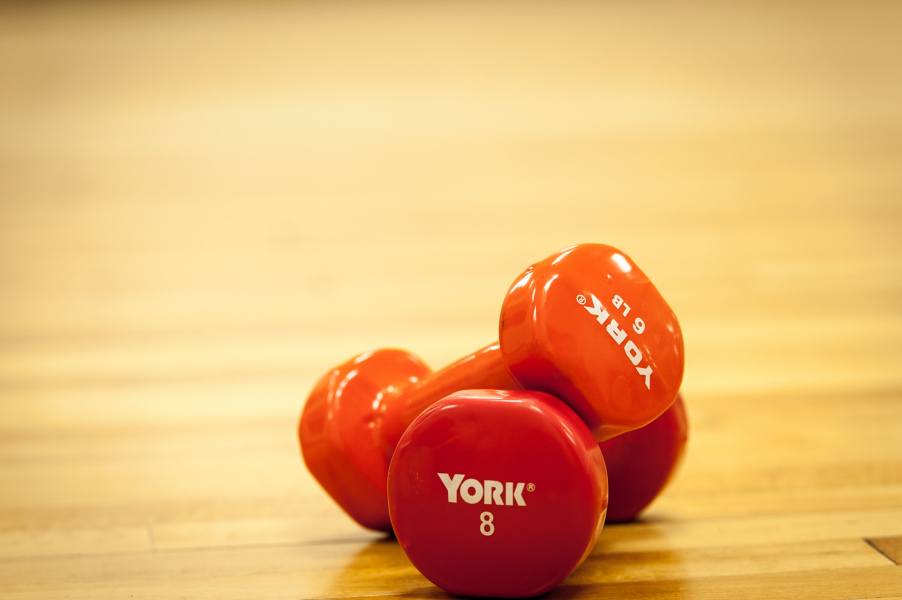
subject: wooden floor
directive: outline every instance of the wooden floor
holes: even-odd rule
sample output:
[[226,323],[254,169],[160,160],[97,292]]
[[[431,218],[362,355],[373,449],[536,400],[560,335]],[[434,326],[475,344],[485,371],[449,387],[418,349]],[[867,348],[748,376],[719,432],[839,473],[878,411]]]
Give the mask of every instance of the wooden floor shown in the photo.
[[568,244],[591,241],[617,245],[643,266],[681,318],[688,356],[683,390],[692,422],[688,454],[675,482],[638,523],[606,527],[591,557],[548,598],[902,598],[902,260],[902,3],[448,2],[3,3],[0,7],[0,598],[446,598],[413,569],[395,542],[355,526],[324,494],[303,467],[294,431],[306,395],[319,374],[359,352],[382,346],[407,347],[437,367],[496,339],[500,300],[519,271]]

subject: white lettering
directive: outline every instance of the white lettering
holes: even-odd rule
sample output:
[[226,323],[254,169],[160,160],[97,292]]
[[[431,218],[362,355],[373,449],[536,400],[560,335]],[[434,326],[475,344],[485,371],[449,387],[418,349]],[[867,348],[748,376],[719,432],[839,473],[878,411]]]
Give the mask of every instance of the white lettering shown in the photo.
[[437,473],[438,476],[447,490],[449,503],[457,503],[458,493],[467,504],[475,504],[481,501],[486,505],[527,506],[522,494],[527,484],[520,482],[503,482],[495,480],[485,480],[481,482],[472,478],[464,480],[465,474],[455,474],[453,477],[446,473]]
[[641,335],[645,329],[645,325],[642,319],[637,317],[634,322],[633,328],[636,333]]
[[585,306],[583,307],[591,314],[596,315],[598,323],[603,324],[609,316],[609,314],[598,299],[593,294],[589,294],[593,303],[593,307]]
[[447,490],[448,494],[448,501],[451,503],[457,503],[457,491],[464,477],[464,474],[456,474],[453,478],[449,477],[447,473],[437,473]]
[[484,504],[490,504],[494,501],[495,504],[499,505],[503,504],[502,496],[503,486],[501,482],[492,480],[484,480]]
[[[524,483],[517,483],[514,489],[513,494],[513,499],[517,504],[519,506],[525,506],[526,504],[523,499],[522,494],[524,487]],[[508,493],[507,498],[507,504],[510,505],[511,496],[510,491],[510,487],[507,488]],[[509,487],[513,484],[508,483]]]
[[[650,378],[653,370],[650,366],[640,367],[638,366],[643,359],[643,353],[632,340],[627,340],[627,328],[621,329],[618,323],[614,318],[605,326],[606,330],[617,345],[623,346],[628,359],[636,368],[640,376],[644,376],[646,388],[650,390]],[[585,306],[585,297],[582,293],[577,296],[578,303],[584,307],[586,311],[595,316],[598,324],[605,325],[610,315],[595,295],[590,293],[589,296],[592,301],[592,306]],[[614,295],[612,301],[613,306],[618,309],[623,308],[623,315],[626,316],[630,311],[630,307],[620,295]],[[632,330],[637,334],[641,335],[646,330],[646,324],[641,318],[636,317],[632,325]],[[508,492],[506,502],[509,506],[512,501],[510,492]]]
[[615,308],[620,309],[622,305],[624,307],[623,314],[625,316],[629,315],[630,310],[630,306],[626,304],[622,298],[618,295],[615,295],[612,301]]
[[474,504],[480,501],[483,496],[483,486],[478,480],[472,479],[468,479],[462,483],[460,490],[460,494],[464,501],[470,504]]
[[480,514],[480,519],[481,523],[480,528],[481,533],[485,536],[489,536],[493,535],[495,528],[493,522],[493,514],[487,511]]
[[641,351],[632,340],[629,340],[624,347],[625,352],[631,361],[633,365],[638,365],[641,361],[643,356]]
[[646,387],[650,390],[650,377],[652,373],[652,369],[649,365],[643,368],[637,367],[637,371],[638,371],[640,375],[645,375],[645,383]]
[[626,332],[618,327],[617,320],[612,319],[606,328],[608,332],[614,340],[618,345],[622,344],[626,336]]

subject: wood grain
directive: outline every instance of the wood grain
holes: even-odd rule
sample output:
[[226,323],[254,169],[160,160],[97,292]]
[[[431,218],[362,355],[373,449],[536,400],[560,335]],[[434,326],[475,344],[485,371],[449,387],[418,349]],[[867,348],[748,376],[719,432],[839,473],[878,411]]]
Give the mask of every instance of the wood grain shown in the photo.
[[498,1],[477,3],[307,2],[117,4],[98,2],[0,4],[0,598],[446,598],[412,567],[395,541],[358,527],[328,499],[304,468],[295,436],[305,396],[321,373],[359,352],[386,345],[411,349],[436,368],[496,339],[500,299],[518,272],[558,249],[590,240],[623,248],[649,274],[680,317],[688,354],[683,391],[690,417],[690,447],[676,479],[637,523],[607,526],[588,560],[548,598],[902,598],[902,234],[902,8],[897,2],[765,3],[517,3]]

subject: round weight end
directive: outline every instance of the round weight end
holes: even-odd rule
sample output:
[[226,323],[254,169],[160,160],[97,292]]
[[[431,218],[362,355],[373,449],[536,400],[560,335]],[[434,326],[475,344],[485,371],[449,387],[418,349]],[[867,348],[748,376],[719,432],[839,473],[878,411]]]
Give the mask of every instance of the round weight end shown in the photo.
[[590,431],[570,408],[547,393],[524,391],[469,390],[448,396],[425,411],[405,432],[391,462],[388,480],[389,510],[396,537],[410,560],[425,577],[449,593],[465,596],[502,597],[530,597],[544,593],[562,582],[591,552],[603,524],[607,505],[607,479],[602,455]]
[[298,433],[302,454],[309,471],[333,499],[359,524],[374,530],[391,531],[386,498],[386,481],[391,449],[385,448],[381,433],[380,400],[394,389],[423,377],[431,371],[416,356],[400,350],[383,349],[361,355],[333,369],[318,381],[308,397],[299,422]]
[[565,249],[531,266],[513,282],[504,300],[499,326],[501,350],[505,364],[523,388],[545,391],[558,397],[576,411],[593,432],[599,442],[648,424],[669,407],[681,387],[684,365],[682,333],[676,316],[650,280],[629,257],[613,247],[599,244],[582,244]]
[[688,419],[682,398],[679,394],[671,407],[648,425],[603,442],[599,446],[605,458],[610,491],[607,518],[607,522],[623,522],[635,519],[662,492],[673,477],[682,459],[688,438]]

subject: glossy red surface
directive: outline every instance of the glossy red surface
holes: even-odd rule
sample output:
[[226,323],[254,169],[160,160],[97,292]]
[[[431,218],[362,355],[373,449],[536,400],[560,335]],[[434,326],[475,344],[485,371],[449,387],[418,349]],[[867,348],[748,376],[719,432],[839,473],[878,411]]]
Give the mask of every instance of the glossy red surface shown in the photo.
[[299,438],[303,457],[310,472],[338,504],[358,523],[372,529],[388,531],[391,527],[386,504],[386,480],[390,454],[386,454],[377,408],[380,400],[397,386],[419,380],[431,371],[417,357],[399,350],[379,350],[358,356],[325,374],[315,385],[305,405],[299,425]]
[[607,522],[620,522],[635,519],[662,492],[673,477],[682,459],[688,438],[688,419],[682,398],[679,394],[671,407],[650,424],[599,444],[607,467],[610,493],[607,518]]
[[649,423],[669,406],[678,391],[683,371],[683,344],[678,321],[659,293],[630,259],[611,246],[588,244],[568,248],[529,268],[517,278],[505,297],[499,326],[500,343],[491,344],[432,374],[416,356],[399,350],[381,350],[363,354],[339,366],[320,379],[309,396],[301,416],[299,434],[304,461],[315,478],[346,512],[367,528],[390,531],[384,481],[394,447],[409,424],[425,409],[444,396],[463,389],[532,389],[548,392],[567,402],[589,425],[598,441]]
[[456,393],[436,403],[419,416],[402,437],[391,462],[388,481],[390,515],[398,541],[409,558],[425,577],[449,593],[467,596],[528,597],[547,592],[572,572],[592,550],[603,525],[607,503],[607,483],[603,458],[596,441],[579,417],[561,401],[542,392],[473,390]]
[[684,363],[682,333],[675,314],[648,278],[629,257],[615,248],[599,244],[584,244],[568,248],[528,268],[512,285],[505,299],[500,321],[500,341],[504,362],[521,387],[549,392],[563,400],[581,416],[598,440],[602,441],[649,423],[668,408],[678,393],[682,380]]
[[298,434],[303,458],[310,472],[331,497],[356,521],[367,528],[384,531],[391,531],[385,488],[388,467],[394,448],[409,423],[429,405],[446,395],[472,385],[494,388],[513,388],[517,387],[501,361],[498,346],[494,343],[434,373],[414,354],[394,349],[383,349],[362,354],[331,370],[316,383],[305,404],[299,424]]

